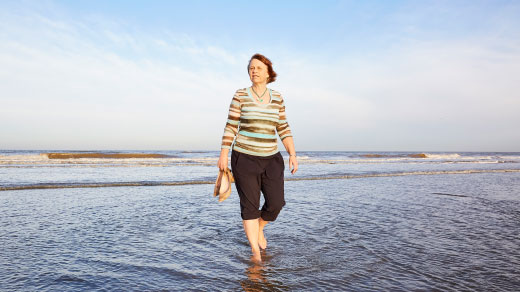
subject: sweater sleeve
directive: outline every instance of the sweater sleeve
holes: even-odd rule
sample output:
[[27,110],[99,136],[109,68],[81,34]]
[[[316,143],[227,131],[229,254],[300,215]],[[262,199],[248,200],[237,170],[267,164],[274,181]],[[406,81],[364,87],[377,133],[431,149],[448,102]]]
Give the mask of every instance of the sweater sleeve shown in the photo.
[[240,98],[237,91],[233,97],[229,109],[228,118],[224,129],[224,133],[222,138],[222,142],[221,149],[225,148],[226,149],[230,149],[233,142],[238,132],[240,116],[241,116],[241,109]]
[[291,130],[287,121],[285,109],[285,104],[283,98],[282,99],[281,106],[279,110],[279,121],[277,127],[276,125],[276,129],[281,140],[282,140],[288,137],[292,137],[293,136]]

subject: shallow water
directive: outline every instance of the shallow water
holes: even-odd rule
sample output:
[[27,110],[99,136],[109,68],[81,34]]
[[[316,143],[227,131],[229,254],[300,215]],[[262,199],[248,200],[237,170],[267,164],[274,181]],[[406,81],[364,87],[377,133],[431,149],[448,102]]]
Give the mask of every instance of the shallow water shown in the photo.
[[[62,154],[71,155],[106,157],[105,158],[49,159],[49,154],[57,151],[16,151],[0,150],[0,191],[30,189],[76,188],[97,187],[179,185],[190,184],[213,184],[216,177],[216,166],[219,153],[215,151],[188,152],[184,151],[142,151],[138,153],[131,151],[77,151],[73,152],[61,151]],[[311,152],[298,152],[301,167],[295,175],[287,178],[294,180],[320,180],[371,177],[453,174],[488,173],[506,173],[513,172],[520,173],[520,153],[502,153],[484,152],[460,153],[368,152],[327,152],[313,151]],[[142,158],[143,155],[158,155],[165,156],[160,158]],[[136,158],[113,159],[114,155]],[[287,158],[285,151],[283,155]]]
[[155,291],[159,290],[290,291],[518,291],[520,287],[520,175],[516,173],[482,173],[476,174],[422,175],[349,179],[286,181],[286,206],[276,222],[269,224],[265,230],[269,246],[263,255],[264,263],[256,266],[249,260],[250,250],[242,229],[237,195],[235,189],[229,199],[220,204],[211,196],[212,185],[199,185],[19,190],[0,192],[0,288],[6,291],[53,291],[110,290]]

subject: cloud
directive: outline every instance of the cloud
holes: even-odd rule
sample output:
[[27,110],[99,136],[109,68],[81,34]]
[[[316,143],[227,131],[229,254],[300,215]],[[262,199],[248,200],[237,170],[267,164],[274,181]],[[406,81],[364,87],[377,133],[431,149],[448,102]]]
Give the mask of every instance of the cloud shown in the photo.
[[[76,21],[70,22],[32,15],[29,21],[24,22],[25,17],[11,17],[0,37],[1,99],[0,135],[3,148],[32,147],[62,147],[83,148],[87,145],[98,148],[145,147],[170,149],[179,148],[203,147],[199,135],[214,136],[214,146],[218,147],[227,108],[238,79],[237,74],[222,75],[221,70],[236,66],[237,61],[233,54],[215,45],[201,46],[183,35],[176,39],[168,35],[149,36],[142,34],[130,34],[124,31],[112,31],[105,27],[97,28],[102,33],[93,38],[94,30],[89,24]],[[31,141],[23,136],[34,137],[36,132],[45,134]],[[217,127],[207,122],[212,120],[223,122]],[[156,53],[173,55],[166,58],[157,57]],[[14,135],[13,129],[21,129]],[[156,143],[141,143],[142,140]]]
[[312,149],[433,150],[513,150],[520,146],[520,136],[511,137],[515,126],[520,124],[520,94],[518,90],[520,71],[520,44],[516,39],[483,37],[450,42],[428,41],[402,43],[399,47],[374,54],[351,56],[338,56],[336,63],[320,63],[319,59],[299,56],[296,62],[289,60],[283,65],[291,70],[285,73],[290,79],[285,86],[293,114],[304,131],[312,131],[313,137],[307,136],[305,142]]
[[[161,29],[153,32],[143,31],[117,20],[94,16],[72,19],[59,13],[33,11],[0,14],[0,148],[137,149],[199,149],[218,150],[230,100],[235,90],[250,84],[244,67],[253,51],[238,50],[189,35]],[[274,61],[279,79],[269,87],[279,90],[285,96],[289,121],[295,135],[297,150],[436,150],[513,151],[520,148],[520,136],[514,134],[520,122],[520,97],[518,91],[520,71],[520,42],[511,35],[483,33],[455,39],[429,38],[395,40],[386,48],[368,47],[364,50],[345,51],[334,56],[327,56],[301,48],[292,47],[290,40],[284,46],[267,46],[259,49]],[[516,34],[516,30],[508,29],[507,33]]]

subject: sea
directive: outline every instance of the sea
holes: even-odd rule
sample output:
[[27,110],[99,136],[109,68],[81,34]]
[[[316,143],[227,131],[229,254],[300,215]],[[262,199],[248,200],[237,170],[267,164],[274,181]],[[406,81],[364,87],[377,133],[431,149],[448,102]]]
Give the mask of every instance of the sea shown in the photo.
[[232,195],[220,204],[213,194],[219,151],[126,151],[0,150],[0,291],[520,291],[520,152],[392,152],[298,151],[299,170],[294,174],[289,173],[288,154],[282,151],[285,161],[285,206],[277,220],[264,227],[269,246],[262,253],[262,263],[251,262],[251,252],[243,230],[238,197],[233,185]]

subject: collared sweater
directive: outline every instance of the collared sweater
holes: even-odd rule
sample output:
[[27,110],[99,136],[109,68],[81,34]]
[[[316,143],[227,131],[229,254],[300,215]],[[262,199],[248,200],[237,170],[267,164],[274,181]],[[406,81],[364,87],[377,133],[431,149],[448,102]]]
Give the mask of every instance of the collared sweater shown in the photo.
[[227,122],[224,131],[221,148],[233,149],[235,151],[258,156],[269,156],[278,153],[278,147],[276,131],[281,140],[291,136],[292,134],[286,118],[284,101],[280,93],[274,90],[268,89],[270,98],[270,102],[266,104],[260,104],[255,101],[251,92],[251,88],[244,88],[236,91],[231,102]]

